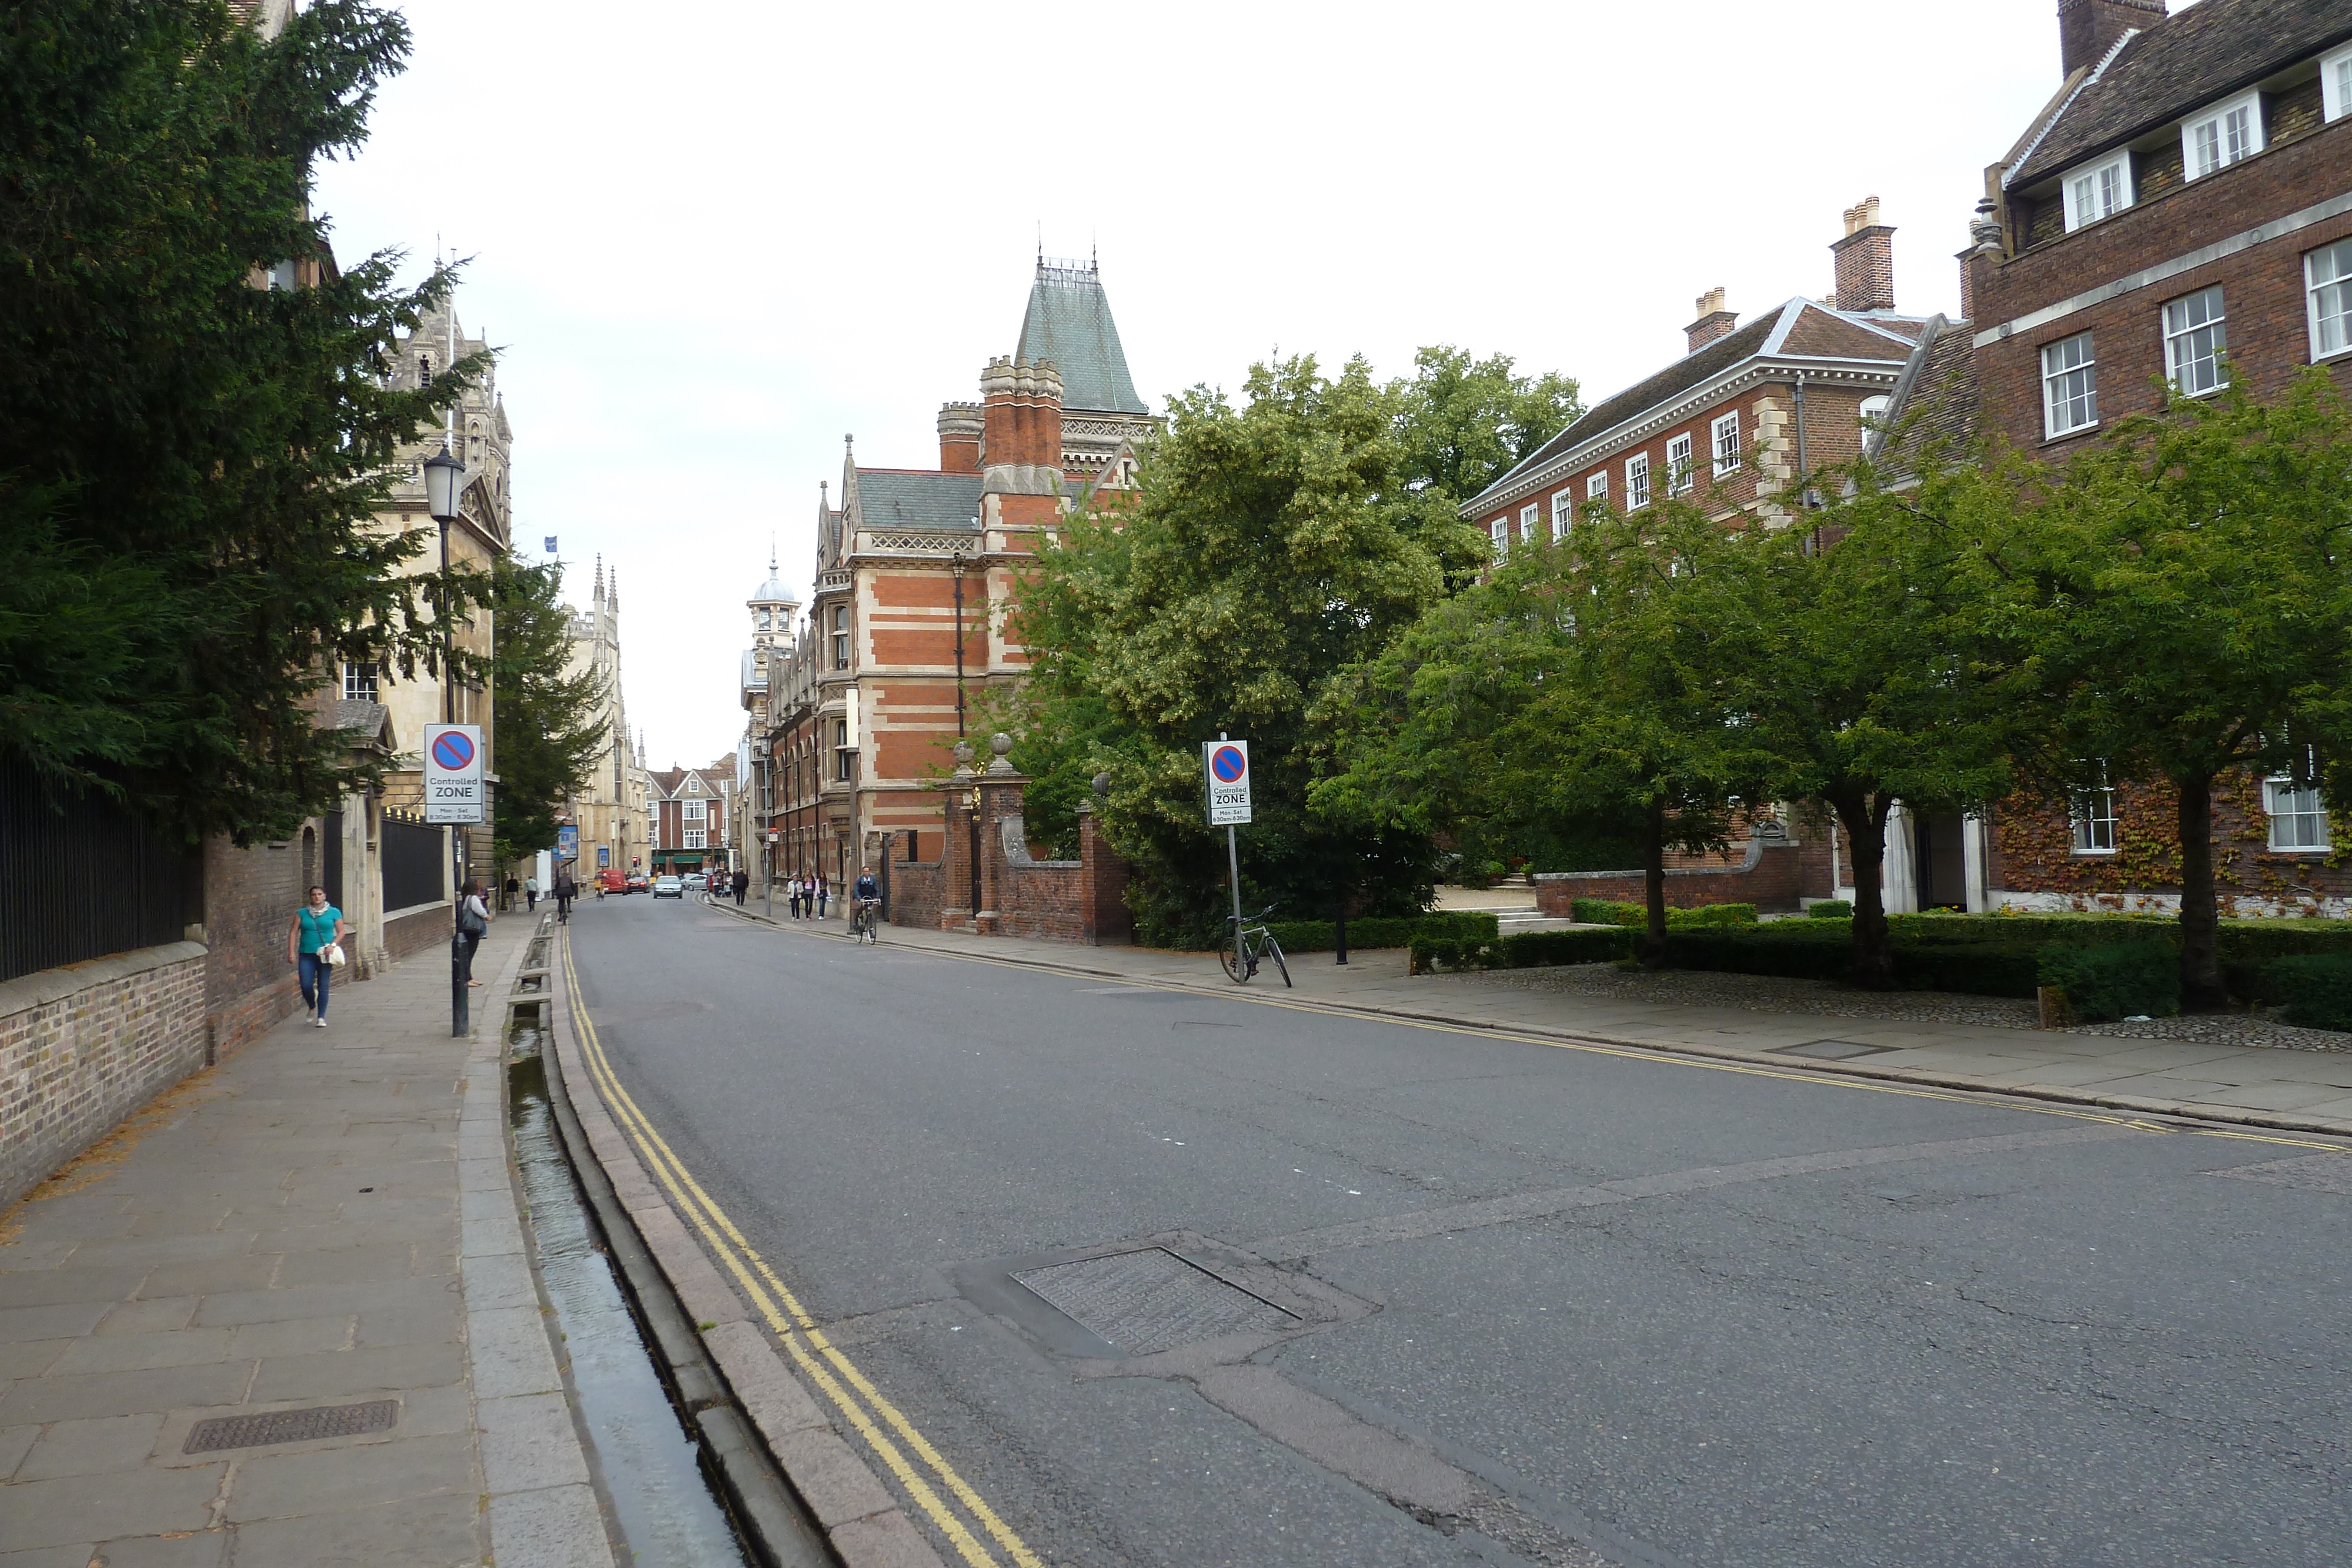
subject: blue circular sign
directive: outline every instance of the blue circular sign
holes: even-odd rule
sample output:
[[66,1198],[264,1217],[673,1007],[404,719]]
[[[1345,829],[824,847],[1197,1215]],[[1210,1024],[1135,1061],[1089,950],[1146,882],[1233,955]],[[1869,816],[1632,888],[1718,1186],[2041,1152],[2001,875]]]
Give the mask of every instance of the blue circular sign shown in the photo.
[[443,733],[435,739],[432,747],[433,758],[444,769],[451,771],[465,770],[472,762],[476,754],[475,745],[463,731],[450,730]]
[[1220,781],[1230,784],[1240,781],[1247,770],[1246,756],[1235,747],[1223,745],[1213,753],[1211,763],[1212,771]]

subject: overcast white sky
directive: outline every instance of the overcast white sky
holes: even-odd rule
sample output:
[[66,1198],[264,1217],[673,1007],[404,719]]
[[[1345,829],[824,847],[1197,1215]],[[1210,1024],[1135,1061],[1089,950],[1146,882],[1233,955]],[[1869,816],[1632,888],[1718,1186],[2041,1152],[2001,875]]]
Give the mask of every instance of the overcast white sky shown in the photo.
[[488,330],[513,430],[517,540],[558,535],[578,603],[598,552],[621,580],[626,701],[656,768],[730,753],[742,726],[734,681],[772,535],[788,580],[806,599],[818,482],[837,478],[845,432],[866,465],[933,466],[939,403],[974,397],[981,365],[1014,346],[1040,231],[1048,256],[1099,255],[1136,383],[1156,408],[1182,385],[1236,385],[1250,361],[1279,348],[1404,372],[1418,345],[1447,342],[1579,377],[1590,402],[1681,355],[1696,296],[1720,284],[1742,317],[1829,287],[1843,208],[1874,193],[1895,226],[1898,306],[1958,314],[1957,262],[1983,175],[2059,83],[2055,0],[1805,0],[1541,5],[882,5],[407,0],[416,48],[408,72],[381,95],[368,148],[320,180],[341,257],[402,246],[421,270],[436,237],[475,258],[457,301],[468,331]]

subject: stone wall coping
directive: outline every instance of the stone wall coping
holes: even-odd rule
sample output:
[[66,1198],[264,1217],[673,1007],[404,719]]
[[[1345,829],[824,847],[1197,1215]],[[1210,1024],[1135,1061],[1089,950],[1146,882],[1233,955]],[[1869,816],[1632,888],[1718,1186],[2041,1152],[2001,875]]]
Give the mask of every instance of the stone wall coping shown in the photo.
[[210,949],[200,942],[180,941],[120,953],[41,971],[0,983],[0,1017],[45,1006],[78,993],[171,966],[206,958]]
[[423,913],[453,907],[455,900],[447,898],[384,912],[381,918],[383,924],[389,924],[405,917]]
[[[1754,872],[1766,850],[1798,849],[1799,841],[1783,837],[1759,834],[1747,841],[1742,864],[1736,866],[1665,868],[1665,877],[1735,875]],[[1641,868],[1600,871],[1530,873],[1529,883],[1634,878],[1646,875]]]

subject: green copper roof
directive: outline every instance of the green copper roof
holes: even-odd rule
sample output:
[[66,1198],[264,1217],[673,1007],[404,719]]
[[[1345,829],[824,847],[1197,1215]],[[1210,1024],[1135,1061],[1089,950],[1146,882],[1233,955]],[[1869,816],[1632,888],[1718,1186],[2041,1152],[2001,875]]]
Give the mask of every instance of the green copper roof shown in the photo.
[[1050,263],[1040,259],[1016,352],[1021,359],[1054,361],[1063,380],[1065,409],[1148,413],[1148,407],[1135,390],[1110,308],[1094,263]]

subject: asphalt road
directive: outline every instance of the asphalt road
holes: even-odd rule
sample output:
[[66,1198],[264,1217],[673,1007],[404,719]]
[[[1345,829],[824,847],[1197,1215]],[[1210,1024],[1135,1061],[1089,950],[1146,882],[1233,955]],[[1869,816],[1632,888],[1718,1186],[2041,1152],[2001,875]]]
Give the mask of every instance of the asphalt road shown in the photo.
[[2352,1561],[2352,1475],[2346,1437],[2352,1155],[1808,1076],[1759,1074],[1143,988],[762,929],[701,907],[638,897],[583,904],[570,929],[584,998],[622,1080],[683,1161],[849,1354],[1046,1564],[1787,1564],[2339,1565]]

